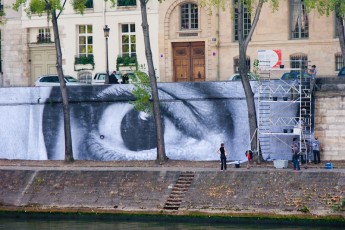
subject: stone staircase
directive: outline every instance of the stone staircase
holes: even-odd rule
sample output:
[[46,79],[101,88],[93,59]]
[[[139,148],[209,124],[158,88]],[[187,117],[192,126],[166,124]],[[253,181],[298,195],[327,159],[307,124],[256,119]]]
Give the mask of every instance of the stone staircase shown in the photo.
[[188,191],[191,184],[194,178],[194,173],[192,172],[181,172],[178,179],[165,203],[164,208],[166,210],[178,210],[180,206],[180,205],[184,198],[187,191]]

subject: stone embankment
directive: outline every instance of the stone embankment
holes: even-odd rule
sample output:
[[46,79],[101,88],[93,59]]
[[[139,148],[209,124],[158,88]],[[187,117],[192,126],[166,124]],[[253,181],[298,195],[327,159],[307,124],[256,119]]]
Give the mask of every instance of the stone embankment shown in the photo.
[[334,162],[334,169],[325,169],[323,164],[317,165],[311,164],[307,169],[302,167],[301,171],[294,171],[290,168],[286,169],[274,169],[272,162],[255,166],[249,169],[231,167],[226,171],[219,171],[218,162],[188,162],[170,161],[165,165],[157,165],[153,162],[90,162],[86,161],[67,164],[61,161],[14,161],[0,160],[0,210],[8,211],[67,212],[104,213],[141,213],[177,215],[192,215],[201,214],[206,215],[271,217],[318,218],[330,218],[345,222],[344,202],[345,180],[345,162]]

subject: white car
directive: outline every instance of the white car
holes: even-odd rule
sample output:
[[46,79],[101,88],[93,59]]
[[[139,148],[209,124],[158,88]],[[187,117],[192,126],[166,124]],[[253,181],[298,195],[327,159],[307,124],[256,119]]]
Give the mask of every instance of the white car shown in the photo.
[[[58,75],[45,75],[41,76],[35,81],[34,86],[60,86]],[[73,85],[86,85],[84,84],[79,82],[78,80],[71,76],[67,75],[65,75],[64,78],[66,85],[70,86]]]
[[[105,83],[106,73],[104,72],[99,72],[101,73],[96,73],[92,79],[91,84],[94,85],[103,85]],[[122,75],[120,73],[116,73],[118,74],[115,74],[116,78],[117,78],[119,83],[123,82],[122,81]],[[113,73],[109,73],[109,77],[111,74]]]

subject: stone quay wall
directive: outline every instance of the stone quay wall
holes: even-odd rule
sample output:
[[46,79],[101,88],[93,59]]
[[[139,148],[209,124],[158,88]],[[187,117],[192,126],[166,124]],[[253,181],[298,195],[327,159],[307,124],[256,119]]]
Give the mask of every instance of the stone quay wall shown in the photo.
[[315,103],[315,125],[314,136],[318,136],[323,148],[321,152],[321,160],[343,160],[345,157],[345,91],[345,79],[339,78],[323,78],[318,80],[322,90],[316,92]]
[[[31,168],[0,168],[0,210],[52,212],[124,213],[128,212],[133,213],[182,214],[200,213],[228,215],[250,215],[254,216],[277,215],[289,216],[336,217],[344,221],[345,213],[342,204],[344,199],[345,183],[345,171],[341,169],[331,169],[333,170],[311,168],[300,171],[294,171],[290,169],[256,168],[247,169],[243,168],[231,168],[226,171],[217,171],[220,169],[206,169],[132,168],[108,168],[104,169],[96,168],[70,169],[66,168]],[[185,191],[179,203],[179,208],[175,210],[165,210],[165,205],[173,190],[178,184],[179,176],[186,172],[193,175],[193,179]]]

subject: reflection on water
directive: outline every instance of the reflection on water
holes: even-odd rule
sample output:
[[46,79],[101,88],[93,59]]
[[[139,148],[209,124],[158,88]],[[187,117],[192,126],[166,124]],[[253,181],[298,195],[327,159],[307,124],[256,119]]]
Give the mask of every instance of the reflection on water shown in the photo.
[[[161,221],[140,221],[107,219],[103,220],[99,219],[95,220],[89,219],[75,219],[71,220],[58,218],[59,219],[54,219],[54,215],[44,219],[33,218],[32,220],[30,217],[20,218],[2,218],[0,215],[0,229],[5,229],[14,230],[18,229],[33,230],[61,229],[86,230],[106,230],[110,229],[133,230],[144,230],[148,229],[153,230],[214,230],[231,229],[246,230],[263,229],[286,230],[318,230],[341,229],[340,227],[338,228],[329,226],[307,225],[296,225],[296,223],[272,224],[263,223],[257,224],[259,222],[248,224],[234,222],[228,223],[212,223],[204,221],[199,222],[196,218],[191,222]],[[252,222],[249,219],[248,222]]]

